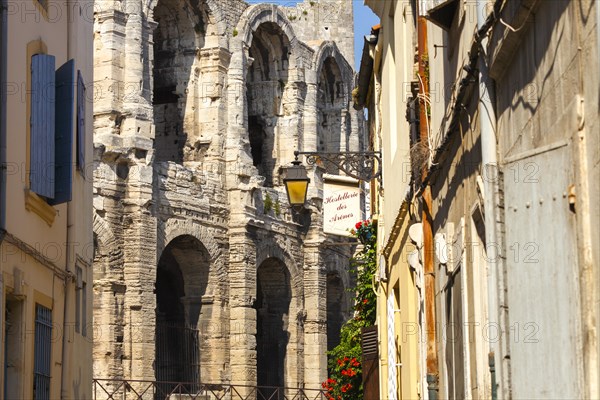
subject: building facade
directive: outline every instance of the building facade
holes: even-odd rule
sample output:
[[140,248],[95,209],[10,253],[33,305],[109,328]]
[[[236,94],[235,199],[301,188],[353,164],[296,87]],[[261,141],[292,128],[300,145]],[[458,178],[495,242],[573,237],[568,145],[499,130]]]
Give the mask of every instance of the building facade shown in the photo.
[[377,295],[377,317],[379,352],[379,398],[391,399],[404,398],[419,398],[422,393],[423,372],[424,364],[421,334],[423,330],[424,296],[422,257],[422,240],[415,233],[422,228],[412,209],[416,206],[412,198],[411,133],[418,134],[418,115],[407,119],[407,111],[415,101],[410,87],[414,79],[414,46],[416,38],[416,22],[412,5],[402,1],[374,2],[366,1],[367,5],[380,17],[381,24],[373,28],[371,35],[366,37],[360,71],[356,102],[357,108],[364,107],[368,108],[370,140],[374,149],[382,152],[383,168],[382,179],[372,183],[372,204],[373,218],[377,220],[378,249],[381,255],[376,287]]
[[327,375],[326,350],[337,343],[341,322],[349,318],[350,300],[345,290],[351,283],[347,268],[352,249],[347,240],[322,233],[323,172],[339,172],[312,166],[307,208],[298,213],[290,211],[280,170],[294,160],[294,150],[331,151],[358,150],[362,145],[362,116],[350,107],[353,82],[353,10],[338,1],[305,1],[292,8],[269,4],[249,4],[238,0],[214,1],[159,0],[147,2],[95,1],[95,81],[98,92],[94,116],[94,237],[96,248],[94,263],[94,311],[97,334],[94,350],[94,374],[99,378],[188,383],[191,392],[198,383],[230,383],[235,385],[320,388]]
[[86,18],[86,5],[92,6],[91,2],[59,1],[34,1],[17,2],[2,1],[1,7],[1,66],[2,96],[0,121],[2,177],[0,188],[0,319],[3,344],[0,350],[1,369],[0,390],[4,399],[90,398],[92,391],[92,269],[93,249],[92,226],[92,175],[87,167],[92,157],[92,100],[93,96],[92,59],[92,18]]
[[[600,222],[598,211],[598,171],[599,9],[596,1],[475,1],[447,0],[413,2],[366,2],[381,19],[381,25],[367,42],[370,56],[362,59],[357,105],[369,107],[372,146],[382,146],[384,169],[378,207],[382,261],[378,293],[381,381],[382,398],[598,398],[598,352],[597,339],[599,242],[595,228]],[[406,330],[410,325],[419,328],[420,343],[414,344]],[[406,193],[386,183],[388,177],[411,188]],[[400,157],[408,167],[401,170],[395,148],[405,150]],[[393,77],[387,65],[400,62]],[[415,305],[400,302],[408,294]],[[400,295],[389,296],[397,284]],[[406,121],[398,121],[397,115],[406,115]],[[416,348],[417,358],[406,350]],[[398,103],[405,112],[393,111]]]

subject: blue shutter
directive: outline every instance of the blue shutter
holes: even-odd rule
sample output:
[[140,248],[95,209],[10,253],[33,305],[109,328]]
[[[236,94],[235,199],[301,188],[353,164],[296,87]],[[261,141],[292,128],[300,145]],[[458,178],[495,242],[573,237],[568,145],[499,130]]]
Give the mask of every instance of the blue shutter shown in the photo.
[[83,174],[85,179],[85,120],[86,109],[85,105],[86,99],[86,90],[81,73],[81,71],[78,71],[77,88],[77,167]]
[[54,158],[55,154],[54,143],[55,116],[54,112],[55,90],[55,57],[43,54],[32,55],[31,71],[30,144],[30,187],[33,192],[48,198],[54,197]]
[[74,128],[74,93],[76,85],[75,76],[75,65],[74,60],[69,60],[56,71],[56,92],[55,115],[55,193],[52,199],[49,199],[49,204],[54,205],[64,203],[70,201],[72,196],[72,151]]

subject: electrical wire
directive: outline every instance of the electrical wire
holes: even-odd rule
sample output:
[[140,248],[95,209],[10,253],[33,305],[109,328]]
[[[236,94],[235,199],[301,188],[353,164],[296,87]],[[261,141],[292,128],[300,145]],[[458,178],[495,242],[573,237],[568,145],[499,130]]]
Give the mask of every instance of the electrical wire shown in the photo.
[[515,33],[521,30],[527,24],[529,17],[531,14],[533,10],[533,6],[528,9],[528,12],[522,24],[517,28],[515,28],[506,22],[500,17],[499,16],[498,21],[511,31]]
[[[433,150],[433,144],[431,138],[431,130],[429,124],[429,119],[430,118],[426,117],[426,124],[428,144],[428,164],[432,166]],[[431,110],[431,101],[425,93],[425,86],[420,74],[417,74],[422,90],[422,93],[417,94],[417,98],[419,98],[427,102]]]

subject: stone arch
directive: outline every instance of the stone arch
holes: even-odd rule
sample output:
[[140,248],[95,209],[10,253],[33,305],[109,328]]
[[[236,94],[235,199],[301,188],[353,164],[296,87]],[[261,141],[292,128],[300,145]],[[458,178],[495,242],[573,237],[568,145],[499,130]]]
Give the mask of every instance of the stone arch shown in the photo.
[[[291,337],[291,326],[294,321],[292,311],[293,295],[289,269],[280,258],[270,257],[259,263],[257,269],[256,309],[257,315],[256,337],[257,347],[257,385],[261,387],[282,387],[289,386],[287,376],[287,364],[286,359],[291,356],[289,352]],[[267,389],[261,389],[261,395],[271,399],[274,393]]]
[[343,94],[343,102],[349,106],[351,99],[351,88],[346,86],[353,82],[354,70],[340,51],[335,42],[331,41],[325,41],[320,45],[313,58],[313,64],[318,76],[323,69],[328,61],[333,60],[340,71],[341,77],[341,81],[346,87]]
[[[227,29],[226,20],[221,10],[218,0],[202,0],[201,2],[206,5],[208,12],[209,22],[216,27],[216,34],[218,37],[218,46],[224,49],[228,49],[229,45],[227,37]],[[153,12],[160,0],[147,0],[146,9],[145,11],[148,16],[153,19]]]
[[202,113],[213,112],[215,107],[204,101],[209,97],[218,99],[222,94],[218,88],[219,79],[211,69],[211,65],[221,63],[214,59],[214,54],[220,54],[218,28],[207,3],[190,0],[158,0],[152,11],[156,25],[152,37],[154,60],[152,67],[153,87],[153,120],[155,129],[154,142],[156,161],[163,162],[169,161],[181,164],[188,162],[202,161],[207,151],[206,145],[202,146],[201,138],[212,133],[207,131],[207,125],[200,122],[199,118]]
[[102,243],[102,247],[109,249],[115,249],[120,252],[121,251],[121,247],[118,243],[116,238],[113,233],[109,225],[104,219],[94,212],[93,217],[93,232],[97,237],[99,242]]
[[278,169],[281,165],[282,151],[286,151],[296,135],[281,135],[282,130],[290,125],[284,120],[294,113],[299,83],[297,77],[298,60],[302,53],[302,46],[282,8],[272,4],[257,4],[246,9],[239,21],[236,29],[240,36],[232,42],[232,46],[238,47],[233,51],[232,64],[241,71],[241,88],[246,89],[241,95],[245,100],[240,111],[243,115],[243,121],[247,131],[241,134],[243,150],[257,170],[259,178],[257,180],[267,187],[278,186]]
[[290,251],[286,249],[284,250],[280,245],[275,242],[268,241],[258,246],[256,251],[257,257],[256,263],[257,267],[267,259],[272,258],[278,259],[285,263],[289,270],[292,282],[294,288],[298,288],[302,282],[302,273],[295,259],[291,256]]
[[[107,221],[94,212],[93,217],[93,235],[94,239],[93,246],[93,259],[96,266],[94,269],[94,275],[100,278],[106,276],[107,271],[117,265],[123,263],[122,255],[123,257],[122,249],[110,226]],[[99,265],[101,269],[97,269]]]
[[[180,318],[176,323],[191,332],[198,344],[198,368],[196,376],[207,382],[220,382],[226,373],[226,361],[229,357],[227,344],[229,315],[228,304],[228,279],[225,262],[225,257],[211,230],[195,221],[172,218],[164,222],[160,222],[157,237],[157,284],[160,276],[166,276],[166,280],[171,280],[173,291],[179,291],[179,303],[173,298],[174,304],[185,312],[185,319]],[[219,351],[205,351],[209,349],[222,349]],[[159,301],[157,296],[157,306],[160,306]]]
[[171,218],[161,224],[162,226],[157,235],[157,257],[159,258],[166,245],[179,236],[187,235],[195,237],[198,240],[205,246],[211,258],[211,262],[215,262],[221,257],[221,249],[214,237],[214,233],[204,226],[199,223],[192,220],[186,219]]
[[[351,82],[354,74],[353,69],[340,51],[335,42],[331,41],[323,41],[313,55],[313,66],[317,72],[321,70],[326,59],[332,56],[342,71],[344,82]],[[347,93],[347,101],[350,101],[350,97],[351,93]]]
[[93,289],[94,293],[93,300],[93,313],[95,332],[102,332],[94,340],[94,356],[93,363],[94,373],[98,376],[112,376],[116,378],[124,376],[124,366],[122,357],[125,352],[121,338],[125,335],[124,304],[125,286],[123,282],[123,266],[124,262],[122,248],[109,223],[94,211],[93,216],[94,256],[93,261]]
[[[303,371],[296,367],[302,363],[302,343],[304,321],[303,298],[303,271],[298,266],[288,249],[273,241],[269,241],[257,247],[257,274],[256,297],[257,323],[257,373],[259,385],[297,387],[303,380]],[[287,302],[287,308],[275,308],[275,314],[266,314],[264,288],[275,288],[279,290],[275,303]],[[271,363],[265,350],[269,348],[269,343],[277,342],[280,348],[278,361],[277,365]],[[274,376],[264,372],[264,368],[278,368],[274,373],[277,379],[272,380]],[[271,337],[267,337],[265,342],[260,342],[266,338],[260,335],[265,329],[270,329]],[[268,399],[273,393],[260,393]],[[269,315],[271,323],[264,319],[265,315]],[[283,290],[282,285],[287,285],[287,292]],[[270,303],[267,297],[267,305]]]
[[[156,271],[156,328],[155,365],[156,380],[166,382],[189,382],[197,384],[202,381],[220,381],[223,366],[227,356],[224,352],[213,352],[214,348],[225,348],[221,335],[215,335],[214,327],[219,326],[227,319],[224,304],[226,294],[220,287],[225,282],[216,275],[212,257],[208,249],[197,237],[187,234],[175,236],[164,248],[158,260]],[[196,386],[192,385],[187,390],[196,390]],[[170,390],[170,386],[162,389]]]
[[[333,42],[324,42],[315,55],[314,63],[317,74],[317,85],[316,102],[317,106],[316,121],[316,147],[317,151],[330,152],[349,151],[348,145],[350,132],[350,97],[351,89],[349,85],[352,81],[352,70],[347,62]],[[333,165],[326,165],[327,173],[336,174],[340,171]]]
[[[272,23],[277,24],[287,37],[290,42],[293,55],[299,55],[300,51],[299,46],[299,41],[295,33],[291,23],[281,8],[274,4],[262,3],[249,7],[242,15],[236,29],[239,33],[246,49],[249,47],[253,39],[253,34],[262,23]],[[297,66],[294,62],[291,66]]]
[[352,287],[354,283],[351,278],[348,269],[348,260],[347,256],[329,253],[324,258],[322,272],[325,280],[326,296],[327,328],[327,349],[330,350],[338,344],[340,340],[340,331],[344,322],[351,318],[352,308],[352,295],[346,290]]

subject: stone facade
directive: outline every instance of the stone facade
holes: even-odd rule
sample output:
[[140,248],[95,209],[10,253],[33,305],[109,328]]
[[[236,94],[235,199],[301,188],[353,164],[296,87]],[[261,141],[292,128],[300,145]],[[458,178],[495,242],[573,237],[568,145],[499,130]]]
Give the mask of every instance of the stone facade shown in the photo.
[[[293,150],[358,150],[362,145],[362,116],[350,107],[355,74],[348,61],[353,58],[352,9],[341,8],[342,1],[306,2],[292,9],[271,4],[249,5],[239,0],[95,1],[95,78],[96,88],[94,148],[95,324],[94,372],[96,377],[318,388],[326,376],[326,349],[337,341],[334,326],[349,317],[349,297],[345,290],[352,282],[347,269],[352,246],[338,245],[346,240],[325,235],[322,228],[322,167],[311,168],[308,208],[298,214],[290,211],[279,170],[293,160]],[[324,9],[330,14],[326,25],[314,23]],[[327,27],[327,41],[318,29]]]

